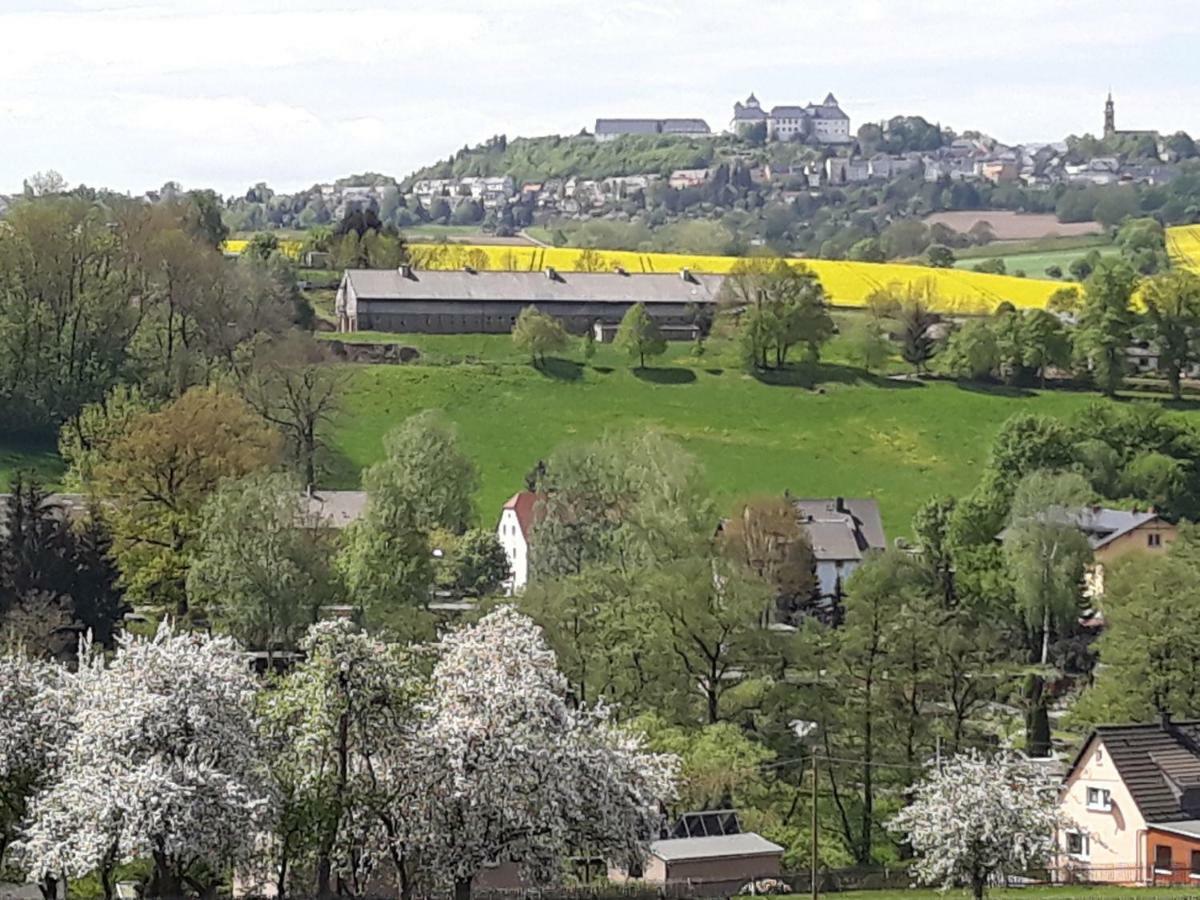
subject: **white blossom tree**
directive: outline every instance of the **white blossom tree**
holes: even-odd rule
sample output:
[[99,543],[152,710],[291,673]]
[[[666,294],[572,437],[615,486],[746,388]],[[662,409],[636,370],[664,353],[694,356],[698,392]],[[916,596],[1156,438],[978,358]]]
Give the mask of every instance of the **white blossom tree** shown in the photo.
[[[54,778],[58,763],[57,749],[69,732],[70,705],[68,672],[60,666],[30,658],[18,651],[0,657],[0,865],[6,861],[6,851],[18,836],[20,828],[35,797]],[[38,881],[44,891],[53,891],[56,884],[43,878],[46,870],[35,865],[27,868],[31,879]],[[22,862],[19,846],[14,856],[13,862]]]
[[918,857],[913,870],[921,882],[946,888],[964,884],[970,886],[976,900],[981,899],[992,876],[1017,873],[1048,861],[1055,852],[1057,829],[1063,824],[1057,810],[1057,786],[1034,766],[1006,752],[991,756],[974,750],[956,756],[929,774],[913,788],[913,802],[890,821],[889,828],[905,835]]
[[53,783],[32,801],[27,829],[18,849],[31,870],[76,877],[98,870],[110,873],[117,862],[148,858],[154,864],[149,896],[179,897],[185,886],[202,894],[254,850],[255,838],[270,826],[274,799],[259,747],[255,702],[256,684],[239,647],[231,640],[177,632],[165,622],[153,639],[124,635],[111,662],[86,657],[74,692],[73,733],[63,747]]
[[418,743],[426,749],[414,763],[423,768],[424,787],[410,823],[424,872],[453,882],[457,900],[469,898],[473,879],[488,866],[511,861],[536,878],[554,874],[565,855],[576,853],[639,860],[658,831],[658,803],[673,796],[677,759],[645,750],[641,738],[613,726],[603,707],[573,709],[566,700],[568,684],[534,622],[509,607],[501,607],[473,625],[448,634],[439,644]]
[[270,849],[265,855],[271,871],[266,876],[283,898],[300,864],[315,865],[318,896],[330,896],[337,880],[338,893],[361,894],[380,864],[391,863],[398,892],[405,897],[411,892],[416,869],[405,825],[420,767],[412,764],[414,703],[419,684],[404,652],[362,632],[349,621],[337,620],[313,625],[302,644],[307,657],[274,688],[263,695],[263,715],[270,766],[280,799],[280,813]]

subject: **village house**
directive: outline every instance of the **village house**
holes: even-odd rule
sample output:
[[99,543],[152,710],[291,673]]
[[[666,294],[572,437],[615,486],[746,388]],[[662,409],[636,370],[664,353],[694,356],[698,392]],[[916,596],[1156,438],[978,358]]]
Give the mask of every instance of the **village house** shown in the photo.
[[805,499],[788,497],[812,545],[820,598],[834,598],[841,594],[846,581],[870,553],[885,550],[887,545],[877,501],[870,499]]
[[529,555],[533,529],[537,514],[537,494],[528,490],[515,493],[503,506],[497,528],[497,538],[508,559],[511,575],[504,585],[507,594],[512,595],[521,592],[529,581]]
[[689,188],[699,187],[705,184],[709,177],[709,171],[705,168],[698,169],[682,169],[671,172],[668,181],[668,186],[673,189],[678,190]]
[[1101,725],[1092,732],[1069,767],[1060,792],[1060,811],[1067,825],[1059,833],[1059,845],[1066,859],[1064,878],[1128,884],[1200,884],[1200,722],[1173,722],[1166,716],[1157,724]]
[[[1089,598],[1098,599],[1103,596],[1105,569],[1129,553],[1165,553],[1178,536],[1177,526],[1161,517],[1155,510],[1121,510],[1095,506],[1078,509],[1053,508],[1042,514],[1048,521],[1075,526],[1085,535],[1093,554],[1093,563],[1086,575],[1085,592]],[[1006,528],[996,537],[1002,544],[1009,533]]]
[[560,320],[569,331],[580,335],[599,324],[616,326],[631,306],[642,302],[668,337],[688,338],[693,332],[696,306],[714,306],[723,279],[719,276],[695,274],[685,268],[677,274],[633,274],[622,271],[601,273],[564,273],[548,267],[544,272],[484,272],[467,267],[456,271],[417,270],[406,265],[396,269],[376,270],[356,269],[345,272],[334,301],[341,332],[364,330],[427,333],[510,333],[521,311],[530,305]]

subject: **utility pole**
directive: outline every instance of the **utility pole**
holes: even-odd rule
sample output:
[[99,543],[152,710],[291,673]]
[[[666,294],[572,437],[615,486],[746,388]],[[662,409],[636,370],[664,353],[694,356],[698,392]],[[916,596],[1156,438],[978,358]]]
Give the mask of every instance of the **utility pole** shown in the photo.
[[818,772],[817,758],[815,754],[812,759],[811,830],[811,900],[819,900],[818,871]]

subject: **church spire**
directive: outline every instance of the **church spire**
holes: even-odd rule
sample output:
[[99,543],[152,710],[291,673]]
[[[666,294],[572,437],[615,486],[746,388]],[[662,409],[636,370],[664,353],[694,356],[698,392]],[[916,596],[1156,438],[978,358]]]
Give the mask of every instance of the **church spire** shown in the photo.
[[1115,107],[1110,87],[1104,109],[1104,137],[1111,137],[1115,132]]

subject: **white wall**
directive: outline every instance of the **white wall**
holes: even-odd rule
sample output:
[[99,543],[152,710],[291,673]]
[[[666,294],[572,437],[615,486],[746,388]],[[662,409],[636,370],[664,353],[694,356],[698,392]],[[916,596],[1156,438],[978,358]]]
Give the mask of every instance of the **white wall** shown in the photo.
[[816,565],[817,578],[821,595],[826,596],[831,596],[835,594],[839,577],[843,588],[850,575],[858,566],[858,561],[848,561],[842,562],[840,567],[835,561],[818,561]]
[[513,576],[506,585],[509,594],[519,593],[528,582],[528,547],[515,511],[510,509],[504,509],[497,528],[497,535],[500,543],[508,557]]

